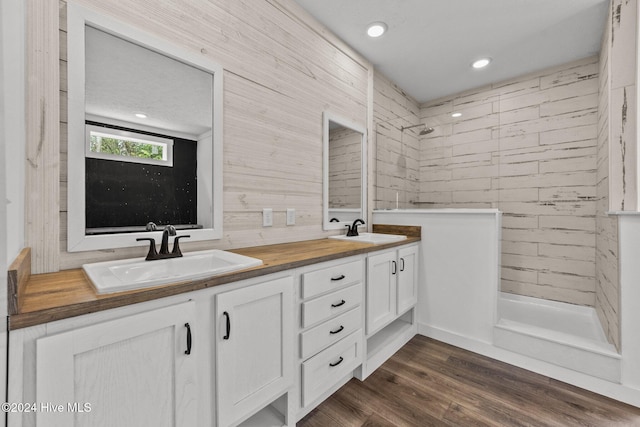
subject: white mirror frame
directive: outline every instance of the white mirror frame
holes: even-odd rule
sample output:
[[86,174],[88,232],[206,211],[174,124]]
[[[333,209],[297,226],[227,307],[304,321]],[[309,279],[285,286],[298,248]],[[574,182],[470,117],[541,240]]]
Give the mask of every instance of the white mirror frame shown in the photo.
[[345,225],[351,225],[353,221],[330,222],[329,207],[329,121],[334,122],[362,134],[361,155],[361,212],[359,218],[366,221],[367,213],[367,139],[365,127],[351,120],[327,111],[323,112],[323,229],[328,230],[345,229]]
[[148,245],[148,242],[137,242],[135,238],[144,237],[160,238],[162,232],[147,232],[93,235],[86,235],[85,202],[85,41],[85,25],[89,25],[146,48],[213,74],[213,89],[212,146],[210,155],[212,159],[212,167],[205,177],[207,190],[211,192],[210,200],[212,205],[202,207],[199,202],[198,211],[199,218],[203,211],[212,216],[206,220],[211,225],[202,229],[179,230],[177,235],[190,235],[189,241],[213,240],[222,238],[223,215],[222,146],[223,70],[221,66],[200,54],[184,49],[152,35],[97,12],[69,2],[67,7],[68,43],[68,211],[67,251],[72,252]]

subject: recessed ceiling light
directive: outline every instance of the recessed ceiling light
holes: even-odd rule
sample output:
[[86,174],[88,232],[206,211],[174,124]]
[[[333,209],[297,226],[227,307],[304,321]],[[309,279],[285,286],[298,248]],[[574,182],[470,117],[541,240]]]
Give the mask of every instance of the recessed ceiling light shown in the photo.
[[491,61],[491,59],[489,58],[481,58],[483,59],[479,59],[472,63],[472,67],[476,69],[478,69],[486,67]]
[[385,23],[381,22],[374,22],[368,26],[367,31],[368,36],[375,38],[382,36],[386,31],[387,30],[387,26]]
[[455,118],[463,116],[462,115],[462,113],[456,112],[457,113],[453,113],[452,112],[451,117]]
[[139,118],[143,118],[141,119],[147,118],[147,115],[143,113],[135,113],[134,115]]

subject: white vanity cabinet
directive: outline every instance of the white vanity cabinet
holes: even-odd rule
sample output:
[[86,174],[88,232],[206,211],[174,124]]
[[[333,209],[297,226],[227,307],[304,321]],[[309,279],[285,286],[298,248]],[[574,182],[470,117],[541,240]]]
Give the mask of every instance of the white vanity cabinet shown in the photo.
[[216,379],[217,401],[217,426],[236,426],[261,408],[266,408],[275,400],[286,392],[293,382],[293,276],[287,276],[216,295],[216,320],[217,374]]
[[9,335],[9,402],[38,404],[35,412],[9,412],[8,423],[13,427],[149,426],[172,427],[211,426],[217,427],[291,426],[353,377],[364,379],[416,333],[415,315],[418,244],[408,244],[389,249],[354,255],[174,295],[12,330]]
[[412,307],[417,303],[417,269],[416,265],[419,247],[414,245],[370,255],[367,260],[367,315],[366,329],[368,337],[377,332]]
[[417,303],[419,244],[410,244],[398,248],[373,253],[367,257],[366,298],[366,335],[365,344],[366,354],[361,368],[356,371],[356,377],[363,380],[381,365],[417,333],[417,325],[414,307]]
[[198,391],[194,336],[202,332],[196,322],[194,302],[185,302],[36,339],[36,415],[38,427],[105,426],[136,427],[147,425],[173,427],[190,427],[196,425]]
[[397,250],[398,263],[396,305],[396,314],[402,314],[417,304],[418,274],[418,259],[419,245],[408,246]]
[[348,259],[327,262],[304,270],[300,273],[299,324],[299,349],[298,353],[300,398],[298,416],[298,420],[350,378],[355,368],[362,364],[363,356],[363,326],[364,310],[362,306],[364,287],[364,257],[353,257]]

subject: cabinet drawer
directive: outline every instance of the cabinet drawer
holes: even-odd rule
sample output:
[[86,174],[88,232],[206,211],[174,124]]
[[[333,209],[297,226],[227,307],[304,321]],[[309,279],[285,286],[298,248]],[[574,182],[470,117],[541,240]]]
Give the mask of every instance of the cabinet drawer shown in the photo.
[[342,289],[306,302],[302,303],[302,327],[304,328],[315,324],[331,317],[337,314],[343,313],[362,303],[362,282],[358,284]]
[[350,311],[336,317],[304,332],[301,335],[301,357],[304,359],[308,358],[329,345],[343,338],[356,330],[361,328],[362,320],[360,305]]
[[302,406],[305,407],[310,404],[342,378],[362,363],[362,331],[359,330],[341,341],[333,345],[302,364]]
[[341,287],[358,282],[362,281],[363,275],[363,260],[358,260],[351,262],[342,264],[306,273],[302,275],[302,298],[307,298]]

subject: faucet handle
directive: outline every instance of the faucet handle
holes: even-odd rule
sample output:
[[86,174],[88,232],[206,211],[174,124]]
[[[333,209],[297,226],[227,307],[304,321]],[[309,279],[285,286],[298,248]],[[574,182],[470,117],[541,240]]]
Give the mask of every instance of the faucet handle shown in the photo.
[[175,254],[177,258],[178,257],[182,256],[182,254],[179,245],[179,239],[184,238],[190,238],[190,235],[179,235],[181,236],[176,236],[174,239],[174,243],[172,251],[172,254]]
[[140,241],[149,241],[150,243],[149,249],[148,253],[146,257],[146,260],[152,260],[156,259],[157,255],[155,240],[154,238],[138,238],[135,240]]

